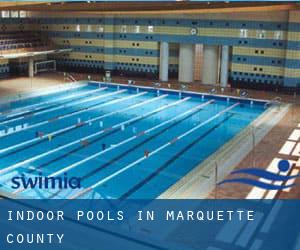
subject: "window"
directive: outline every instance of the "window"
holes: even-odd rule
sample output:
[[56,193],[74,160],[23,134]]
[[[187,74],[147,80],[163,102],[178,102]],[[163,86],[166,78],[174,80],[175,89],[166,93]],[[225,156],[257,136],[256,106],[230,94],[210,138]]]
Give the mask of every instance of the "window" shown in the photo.
[[257,30],[256,33],[256,37],[260,39],[264,39],[266,36],[266,31],[264,30]]
[[240,37],[243,38],[247,38],[248,36],[248,30],[246,29],[240,29]]
[[76,31],[79,32],[80,32],[80,25],[78,23],[76,26]]
[[148,33],[153,33],[154,31],[154,26],[148,26]]
[[283,32],[281,31],[274,31],[274,39],[279,40],[283,39]]
[[123,33],[127,33],[127,26],[126,25],[122,25],[121,28],[120,32]]
[[86,32],[92,32],[92,26],[91,25],[87,25]]
[[26,11],[20,11],[19,13],[19,17],[22,18],[26,18],[27,14]]
[[12,18],[18,18],[19,16],[19,12],[17,11],[11,11],[10,15],[11,15]]
[[2,11],[1,13],[1,17],[4,18],[9,18],[10,16],[10,12],[8,11]]
[[103,26],[98,26],[98,31],[99,33],[103,33],[104,31],[104,30]]
[[134,29],[135,34],[136,33],[140,33],[140,26],[138,25],[136,25]]

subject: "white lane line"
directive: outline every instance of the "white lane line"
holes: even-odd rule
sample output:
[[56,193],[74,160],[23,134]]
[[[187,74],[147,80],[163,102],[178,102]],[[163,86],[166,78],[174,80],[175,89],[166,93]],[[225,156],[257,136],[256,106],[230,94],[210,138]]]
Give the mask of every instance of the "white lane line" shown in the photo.
[[[105,105],[109,102],[103,104],[103,103],[92,105],[91,107],[79,109],[78,111],[73,112],[55,117],[53,117],[47,120],[30,125],[26,126],[19,130],[11,130],[11,132],[7,133],[1,137],[3,137],[8,136],[12,134],[34,128],[41,126],[45,124],[51,123],[51,122],[63,119],[89,111],[93,110],[98,109],[104,105]],[[110,93],[98,96],[98,99],[106,98],[107,97],[116,95],[128,91],[126,90],[119,90],[121,91],[117,91]]]
[[[38,111],[34,113],[25,114],[24,116],[15,118],[0,122],[0,125],[4,125],[10,123],[22,120],[27,118],[30,117],[47,113],[54,111],[55,111],[76,105],[92,101],[96,100],[99,98],[101,98],[101,94],[100,96],[95,96],[88,98],[86,98],[82,100],[78,100],[71,103],[59,105],[59,106],[44,110]],[[101,92],[108,88],[101,88],[93,92]]]
[[176,122],[179,119],[181,119],[191,113],[195,112],[200,109],[201,109],[206,106],[213,102],[213,100],[208,101],[208,102],[198,105],[195,107],[181,114],[176,116],[171,119],[157,125],[151,128],[141,132],[118,143],[111,146],[105,150],[102,151],[92,155],[82,160],[64,168],[50,175],[50,177],[54,177],[62,173],[70,170],[89,161],[98,157],[103,154],[108,152],[119,147],[151,132],[170,123]]
[[111,127],[104,129],[100,131],[78,139],[69,143],[56,148],[36,156],[25,160],[7,167],[3,168],[0,170],[0,174],[2,174],[7,172],[13,169],[15,169],[21,166],[22,165],[33,161],[49,155],[71,146],[90,139],[94,137],[113,130],[113,129],[120,128],[124,125],[129,124],[135,121],[156,113],[157,113],[169,107],[171,107],[177,104],[177,102],[169,104],[168,104],[161,107],[142,116],[139,116],[128,120],[117,124]]
[[[0,149],[0,153],[3,153],[16,148],[27,145],[28,144],[45,139],[49,136],[54,136],[58,134],[75,128],[79,128],[87,124],[104,118],[108,116],[110,116],[119,112],[123,112],[124,111],[132,108],[138,105],[139,104],[135,104],[135,105],[127,107],[127,108],[121,110],[115,111],[99,116],[97,116],[91,119],[84,121],[82,121],[79,125],[78,123],[55,131],[50,132],[42,137],[38,137],[18,144],[7,147],[1,150]],[[141,92],[141,93],[134,95],[110,101],[100,106],[102,107],[107,106],[121,102],[127,100],[135,98],[142,95],[146,94],[148,92]],[[165,97],[166,96],[161,96],[161,98]]]
[[[21,107],[13,109],[3,117],[0,117],[1,118],[9,118],[16,115],[21,115],[19,114],[23,113],[46,107],[50,104],[54,104],[58,102],[56,101],[59,101],[67,99],[71,96],[73,96],[77,94],[75,93],[70,95],[64,96],[58,99],[46,101],[28,105]],[[65,94],[69,94],[67,89]],[[86,93],[90,91],[84,91]],[[77,88],[81,87],[82,86],[78,86]],[[83,93],[83,90],[82,92],[79,93]],[[41,96],[36,96],[39,97]],[[72,90],[71,88],[70,90]]]
[[298,129],[294,129],[294,130],[291,134],[289,138],[289,140],[298,141],[300,140],[300,130]]
[[126,166],[122,168],[110,175],[104,178],[92,185],[80,191],[76,194],[71,196],[69,199],[73,199],[77,198],[90,191],[94,189],[108,181],[124,172],[142,162],[152,156],[158,153],[162,150],[173,144],[179,140],[189,135],[200,128],[216,119],[225,113],[231,110],[237,106],[241,104],[240,103],[236,103],[213,116],[207,120],[203,122],[202,122],[196,126],[182,134],[176,137],[172,140],[164,144],[148,154],[148,156],[144,156]]
[[[185,97],[187,98],[159,107],[161,108],[156,109],[145,114],[128,120],[121,123],[115,125],[109,128],[102,130],[101,131],[96,133],[80,139],[74,142],[72,142],[72,145],[76,143],[78,143],[84,140],[90,139],[92,137],[98,135],[100,135],[108,131],[111,131],[115,129],[120,128],[124,125],[126,125],[138,120],[142,119],[162,111],[166,109],[180,104],[189,100],[192,97]],[[70,169],[74,167],[79,165],[86,161],[85,159],[64,168],[48,176],[50,177],[54,177],[58,175],[66,169]],[[68,145],[70,146],[71,143],[66,145],[56,149],[55,148],[55,152],[64,148]],[[25,189],[20,189],[22,190],[17,190],[14,192],[15,194],[23,191]],[[17,167],[11,166],[10,166],[8,171],[16,168]],[[49,151],[45,153],[42,156],[49,155]],[[2,173],[2,169],[1,168],[0,173],[1,174]],[[40,157],[39,155],[35,158]],[[160,97],[156,97],[158,98],[162,97],[161,95]],[[6,170],[4,173],[7,172]],[[136,137],[136,136],[137,135],[133,136]],[[23,161],[22,164],[24,164]]]
[[65,96],[61,98],[59,98],[53,101],[47,101],[30,105],[28,106],[12,110],[15,111],[2,118],[8,119],[6,118],[12,118],[12,117],[21,115],[25,113],[31,112],[53,106],[63,105],[63,103],[59,103],[59,102],[66,101],[70,99],[72,100],[81,96],[87,96],[100,91],[103,91],[103,88],[102,90],[98,89],[94,89],[94,90],[81,91],[81,92]]
[[282,147],[279,152],[279,154],[290,155],[296,144],[296,142],[290,141],[286,141]]
[[295,148],[292,154],[293,156],[300,157],[300,141]]
[[[140,103],[135,104],[126,108],[116,111],[106,114],[97,118],[97,120],[106,117],[119,113],[133,109],[137,107],[145,105],[150,103],[164,98],[168,96],[168,94],[166,94],[158,97],[152,98],[148,100],[144,101]],[[16,194],[23,191],[25,189],[19,189],[15,191],[14,194]],[[90,121],[86,121],[85,124],[88,124],[89,122]],[[95,118],[91,120],[96,120]],[[141,95],[141,92],[140,94],[137,95]],[[28,161],[29,159],[25,160]],[[148,92],[143,92],[146,93]],[[103,150],[102,152],[104,152]]]
[[[82,85],[77,84],[79,85],[65,86],[62,88],[54,90],[46,91],[42,91],[42,93],[39,92],[38,95],[36,92],[36,95],[26,97],[19,100],[18,99],[9,101],[11,102],[15,102],[22,101],[39,97],[45,96],[67,91],[72,90],[84,87],[89,85],[85,84],[80,84]],[[26,106],[11,110],[7,110],[0,112],[0,115],[4,115],[11,114],[11,112],[24,108],[31,106],[32,105],[27,105],[29,106]],[[4,103],[0,103],[0,105],[6,104]]]

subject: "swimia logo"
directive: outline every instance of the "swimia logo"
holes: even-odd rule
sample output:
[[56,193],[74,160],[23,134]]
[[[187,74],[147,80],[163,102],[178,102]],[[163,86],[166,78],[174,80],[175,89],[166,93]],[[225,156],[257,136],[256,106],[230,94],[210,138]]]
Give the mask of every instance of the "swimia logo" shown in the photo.
[[280,160],[277,165],[278,171],[277,173],[271,172],[263,169],[255,168],[249,168],[241,169],[231,172],[231,175],[241,174],[250,176],[259,177],[259,179],[254,179],[247,177],[241,177],[237,178],[227,179],[217,184],[220,185],[231,183],[237,183],[244,184],[261,188],[267,190],[283,190],[294,186],[297,184],[293,183],[289,184],[289,180],[300,178],[300,175],[289,175],[291,168],[289,161],[285,160]]
[[34,177],[30,176],[26,176],[25,174],[21,174],[21,176],[16,176],[12,178],[12,184],[11,188],[16,189],[22,188],[25,189],[32,189],[36,188],[41,189],[80,189],[81,187],[81,179],[76,177],[73,177],[69,178],[67,173],[64,173],[63,176],[59,177],[50,177],[44,176],[40,172],[39,175]]

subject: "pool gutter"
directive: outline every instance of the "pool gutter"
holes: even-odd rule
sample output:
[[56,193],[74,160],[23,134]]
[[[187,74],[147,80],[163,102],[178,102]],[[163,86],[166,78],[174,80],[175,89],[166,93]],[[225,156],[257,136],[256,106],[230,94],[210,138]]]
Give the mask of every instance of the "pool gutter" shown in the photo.
[[221,99],[225,99],[229,98],[232,100],[248,102],[252,102],[251,101],[262,104],[269,103],[273,102],[272,101],[264,99],[259,99],[244,97],[240,97],[227,95],[217,94],[213,94],[205,92],[185,91],[178,90],[165,88],[156,88],[148,86],[135,85],[131,85],[118,83],[108,82],[88,81],[82,81],[82,83],[90,84],[97,84],[97,85],[101,84],[111,86],[116,86],[114,87],[120,86],[126,88],[145,90],[156,91],[158,90],[161,91],[161,94],[168,93],[178,94],[180,93],[188,95],[194,95],[200,98],[203,96],[208,97],[216,97]]

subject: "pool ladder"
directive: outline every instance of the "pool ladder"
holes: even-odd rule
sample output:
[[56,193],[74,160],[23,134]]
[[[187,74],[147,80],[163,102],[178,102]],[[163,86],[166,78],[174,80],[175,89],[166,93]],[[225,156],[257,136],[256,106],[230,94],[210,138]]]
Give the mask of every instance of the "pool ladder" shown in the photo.
[[66,81],[77,82],[77,81],[72,75],[68,73],[64,73],[64,80]]
[[160,94],[160,90],[161,84],[160,82],[156,82],[152,83],[154,89],[156,89],[157,96],[161,95]]

